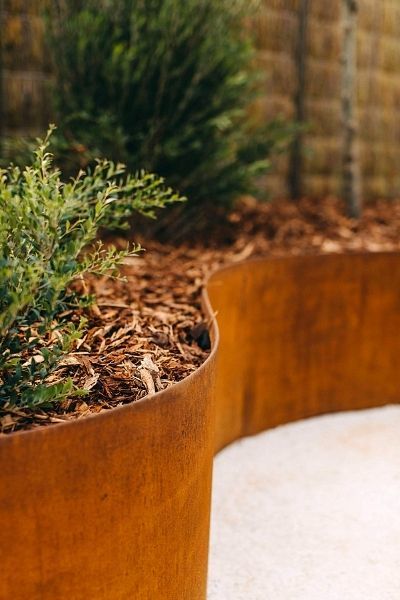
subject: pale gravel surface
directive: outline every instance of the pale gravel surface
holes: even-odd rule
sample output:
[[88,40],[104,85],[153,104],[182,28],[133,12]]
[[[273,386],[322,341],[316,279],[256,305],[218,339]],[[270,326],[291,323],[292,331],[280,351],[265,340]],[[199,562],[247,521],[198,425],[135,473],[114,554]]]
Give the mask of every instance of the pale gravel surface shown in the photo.
[[215,461],[211,551],[208,600],[400,600],[400,407],[390,407],[325,416],[284,426],[238,442],[218,455]]

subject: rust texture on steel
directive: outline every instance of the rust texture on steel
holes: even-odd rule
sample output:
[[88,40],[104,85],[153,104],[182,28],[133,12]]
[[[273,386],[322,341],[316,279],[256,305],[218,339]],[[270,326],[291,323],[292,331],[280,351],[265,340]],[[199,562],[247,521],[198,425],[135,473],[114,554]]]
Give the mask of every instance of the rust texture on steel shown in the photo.
[[400,254],[371,254],[365,255],[290,258],[252,261],[221,270],[210,278],[204,298],[207,314],[217,313],[220,336],[215,325],[213,353],[200,369],[179,384],[144,400],[82,420],[0,438],[1,600],[205,600],[206,590],[212,459],[214,451],[239,438],[289,421],[326,412],[376,406],[399,401],[398,368],[400,346]]
[[217,374],[216,445],[218,449],[237,439],[290,421],[328,412],[372,407],[400,401],[399,371],[400,335],[400,254],[394,253],[297,257],[254,261],[224,269],[212,276],[208,284],[209,299],[217,315],[220,337]]

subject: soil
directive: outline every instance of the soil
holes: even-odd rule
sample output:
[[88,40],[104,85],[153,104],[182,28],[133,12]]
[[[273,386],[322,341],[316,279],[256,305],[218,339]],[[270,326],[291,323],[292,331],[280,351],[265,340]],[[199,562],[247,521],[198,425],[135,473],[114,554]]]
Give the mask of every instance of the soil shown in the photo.
[[[208,356],[210,349],[208,330],[201,307],[201,292],[208,274],[220,266],[258,256],[366,251],[391,251],[400,249],[400,202],[377,201],[367,207],[361,221],[345,218],[342,204],[333,197],[318,201],[306,199],[294,203],[283,200],[261,205],[248,197],[225,219],[210,216],[210,228],[202,237],[176,246],[147,240],[140,240],[147,251],[137,258],[129,259],[122,269],[123,281],[107,278],[87,280],[87,284],[97,296],[97,304],[90,309],[87,334],[64,360],[53,377],[53,381],[71,376],[77,385],[89,390],[87,396],[69,399],[51,410],[24,410],[7,406],[0,408],[0,435],[79,418],[137,400],[172,385],[197,369]],[[113,243],[126,245],[126,239],[114,238]]]

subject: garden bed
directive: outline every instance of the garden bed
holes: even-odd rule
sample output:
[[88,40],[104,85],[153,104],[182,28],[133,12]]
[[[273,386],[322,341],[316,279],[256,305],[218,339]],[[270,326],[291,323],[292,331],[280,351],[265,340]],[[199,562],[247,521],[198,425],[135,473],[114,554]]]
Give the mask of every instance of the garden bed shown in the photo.
[[3,511],[2,549],[4,556],[4,576],[0,582],[0,597],[22,599],[37,597],[86,599],[155,598],[206,600],[206,591],[212,463],[214,453],[232,441],[287,422],[328,412],[379,406],[400,401],[395,362],[399,352],[399,253],[357,253],[352,256],[297,256],[253,260],[223,268],[209,277],[203,299],[208,320],[216,311],[218,323],[211,326],[213,348],[207,360],[184,380],[144,399],[53,427],[39,427],[34,431],[2,436],[0,505]]
[[65,400],[53,410],[33,410],[18,408],[0,408],[1,431],[5,433],[79,418],[137,400],[147,395],[166,388],[187,376],[198,368],[209,354],[210,342],[200,305],[201,269],[180,256],[182,251],[160,248],[158,252],[144,254],[141,258],[130,258],[121,270],[125,281],[106,278],[86,280],[86,284],[96,295],[97,303],[91,307],[87,316],[89,321],[86,335],[79,342],[74,350],[62,361],[61,366],[51,378],[51,382],[71,377],[78,386],[89,391],[89,395]]
[[[204,243],[184,243],[178,246],[142,239],[146,252],[139,258],[129,258],[123,268],[124,281],[105,278],[88,280],[87,284],[97,297],[97,304],[90,310],[88,332],[54,375],[54,381],[71,375],[75,382],[90,391],[88,396],[67,400],[53,410],[38,410],[2,408],[0,412],[0,429],[5,433],[76,419],[134,401],[166,388],[185,378],[202,364],[209,354],[210,344],[207,321],[202,313],[201,292],[208,275],[219,267],[252,257],[364,251],[390,251],[400,249],[400,208],[398,203],[383,201],[369,205],[360,223],[344,217],[341,204],[336,200],[314,201],[305,199],[297,203],[281,201],[262,205],[248,199],[225,220],[213,225]],[[114,239],[117,245],[125,246],[125,239]]]

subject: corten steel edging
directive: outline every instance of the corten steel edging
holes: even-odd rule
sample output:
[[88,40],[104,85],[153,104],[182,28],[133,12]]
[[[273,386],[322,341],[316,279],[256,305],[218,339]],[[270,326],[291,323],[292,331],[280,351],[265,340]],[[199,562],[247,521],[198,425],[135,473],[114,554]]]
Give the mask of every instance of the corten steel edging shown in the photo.
[[215,273],[208,282],[207,293],[217,316],[220,333],[219,351],[217,357],[216,404],[216,450],[220,449],[236,439],[291,421],[329,412],[365,408],[400,402],[400,253],[362,253],[358,254],[290,257],[251,261],[228,267]]
[[0,437],[0,600],[204,600],[207,568],[212,462],[214,451],[214,425],[213,400],[215,351],[198,370],[183,381],[164,391],[137,402],[78,421]]
[[212,458],[214,451],[236,439],[288,421],[325,412],[374,406],[400,401],[397,373],[400,341],[400,254],[348,255],[347,256],[303,257],[251,261],[221,270],[210,278],[204,297],[205,310],[211,320],[215,310],[222,335],[219,343],[215,321],[213,327],[213,352],[207,361],[191,376],[171,388],[133,404],[78,421],[0,438],[0,565],[0,600],[205,600]]

